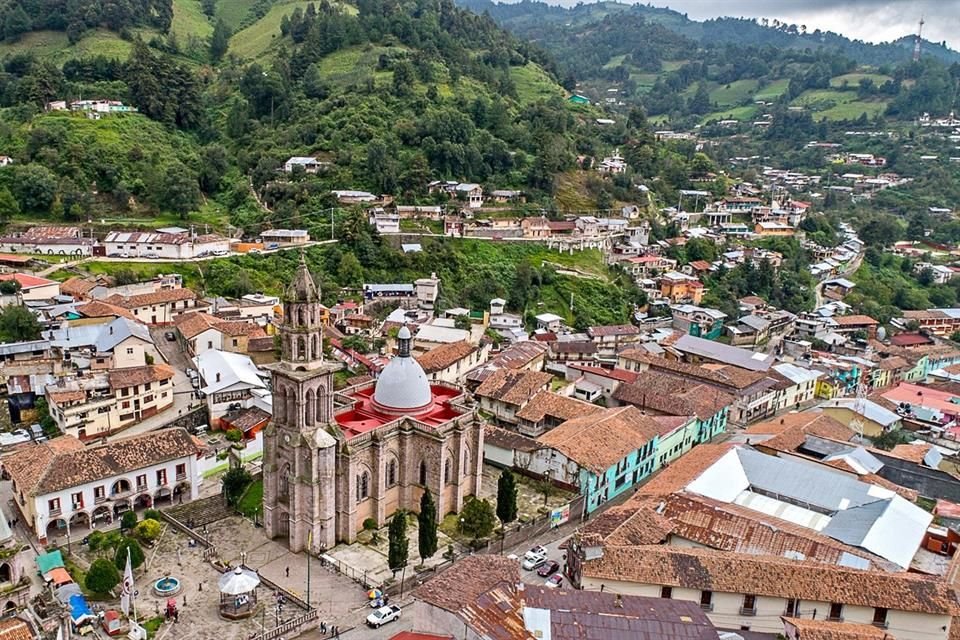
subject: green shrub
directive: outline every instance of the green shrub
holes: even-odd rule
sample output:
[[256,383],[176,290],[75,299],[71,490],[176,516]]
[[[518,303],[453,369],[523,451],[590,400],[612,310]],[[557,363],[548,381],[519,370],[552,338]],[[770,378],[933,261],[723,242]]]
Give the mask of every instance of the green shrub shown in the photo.
[[162,517],[159,510],[155,509],[146,509],[143,513],[143,520],[154,520],[158,522],[162,522]]
[[240,442],[243,438],[243,434],[241,430],[233,428],[226,431],[225,436],[228,441],[233,442]]
[[104,548],[104,544],[106,540],[106,535],[100,531],[92,531],[88,537],[88,547],[91,552]]
[[124,570],[126,565],[127,555],[127,549],[130,551],[131,566],[135,569],[142,565],[145,560],[145,555],[139,543],[134,538],[124,537],[117,547],[115,554],[115,565],[117,569]]
[[137,524],[134,530],[135,535],[141,540],[145,542],[153,542],[160,536],[162,529],[162,525],[157,520],[151,519],[145,519]]
[[121,518],[121,529],[133,529],[136,525],[138,521],[138,515],[132,510],[124,512]]
[[363,529],[370,531],[377,530],[378,528],[376,520],[372,518],[366,518],[363,522]]

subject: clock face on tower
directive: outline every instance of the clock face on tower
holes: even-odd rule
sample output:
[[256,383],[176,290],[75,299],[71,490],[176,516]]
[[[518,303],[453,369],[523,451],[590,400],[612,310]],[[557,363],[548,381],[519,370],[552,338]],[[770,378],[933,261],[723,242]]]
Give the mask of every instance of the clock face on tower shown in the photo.
[[291,441],[291,436],[289,433],[285,433],[283,437],[284,441],[285,444],[289,445]]

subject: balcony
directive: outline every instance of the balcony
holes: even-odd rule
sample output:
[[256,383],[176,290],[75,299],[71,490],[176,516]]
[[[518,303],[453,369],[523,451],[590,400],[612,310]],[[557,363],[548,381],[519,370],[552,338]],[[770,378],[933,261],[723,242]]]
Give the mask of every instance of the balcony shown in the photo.
[[148,486],[147,484],[140,484],[142,485],[137,485],[135,491],[137,493],[142,493],[147,492],[149,491]]
[[702,603],[699,605],[702,610],[708,612],[712,612],[714,608],[714,606],[712,602],[710,603]]
[[107,499],[107,495],[100,495],[94,497],[94,504],[97,505],[104,503]]
[[187,475],[184,471],[183,473],[177,473],[175,477],[176,481],[183,481],[187,479]]
[[741,607],[739,611],[740,611],[740,615],[745,616],[756,616],[757,612],[756,607],[751,607],[749,608],[745,607]]
[[62,515],[62,510],[60,507],[56,507],[49,510],[49,515],[50,517],[54,517]]

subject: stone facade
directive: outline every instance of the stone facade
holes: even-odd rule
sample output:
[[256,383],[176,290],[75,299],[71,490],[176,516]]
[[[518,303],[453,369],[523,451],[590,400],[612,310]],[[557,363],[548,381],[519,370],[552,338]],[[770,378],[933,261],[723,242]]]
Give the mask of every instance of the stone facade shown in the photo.
[[342,365],[323,360],[319,294],[303,261],[284,302],[284,323],[281,328],[282,362],[268,366],[273,375],[273,420],[264,432],[264,517],[267,537],[287,539],[291,550],[319,552],[341,542],[353,542],[368,517],[382,525],[399,509],[417,511],[424,487],[430,487],[441,515],[461,509],[465,497],[477,493],[482,472],[482,428],[474,414],[447,404],[426,409],[442,414],[443,420],[427,419],[426,414],[406,415],[402,410],[379,413],[367,406],[357,419],[357,407],[372,384],[358,386],[341,395],[333,392],[333,375]]

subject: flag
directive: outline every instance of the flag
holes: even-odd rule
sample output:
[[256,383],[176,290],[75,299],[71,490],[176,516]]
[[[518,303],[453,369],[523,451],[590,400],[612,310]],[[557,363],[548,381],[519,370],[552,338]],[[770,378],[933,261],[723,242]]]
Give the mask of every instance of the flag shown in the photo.
[[133,580],[130,551],[128,547],[126,565],[123,577],[121,597],[121,608],[124,614],[128,616],[129,614],[131,600],[133,592]]
[[57,635],[56,640],[63,640],[63,628],[62,626],[58,626],[58,631]]

